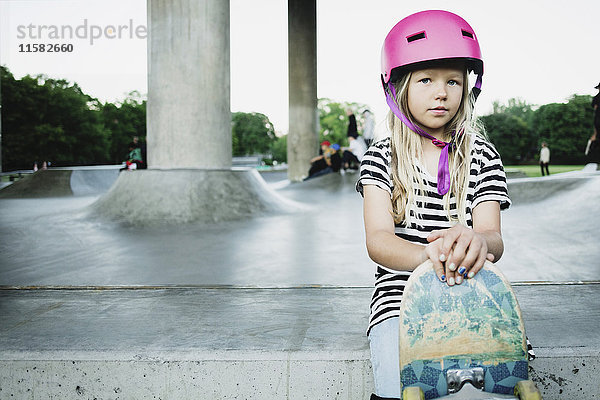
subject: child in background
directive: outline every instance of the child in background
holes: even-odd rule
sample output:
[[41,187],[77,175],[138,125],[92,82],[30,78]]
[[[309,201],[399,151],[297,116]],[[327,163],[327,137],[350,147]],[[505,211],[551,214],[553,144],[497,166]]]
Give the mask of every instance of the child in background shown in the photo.
[[129,148],[129,152],[127,156],[127,160],[125,162],[126,166],[122,169],[132,170],[135,169],[139,169],[143,168],[143,162],[140,148],[136,146],[136,143],[131,142],[128,147]]

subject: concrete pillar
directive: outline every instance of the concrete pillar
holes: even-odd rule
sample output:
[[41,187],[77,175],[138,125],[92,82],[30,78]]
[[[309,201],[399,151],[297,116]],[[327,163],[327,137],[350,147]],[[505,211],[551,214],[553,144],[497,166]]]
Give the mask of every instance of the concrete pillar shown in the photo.
[[279,213],[296,212],[300,207],[279,196],[267,186],[255,169],[232,169],[231,164],[230,67],[229,50],[229,0],[149,0],[148,16],[150,33],[149,41],[148,130],[147,134],[149,170],[122,171],[115,183],[107,193],[90,206],[91,215],[133,225],[159,225],[197,222],[210,223]]
[[148,44],[148,87],[147,120],[148,163],[150,168],[168,169],[177,168],[227,168],[231,166],[230,64],[230,13],[228,0],[148,0],[149,39]]
[[288,170],[288,178],[292,181],[299,181],[308,175],[310,164],[310,159],[318,153],[318,122],[317,99],[317,76],[316,17],[316,0],[288,0],[289,98],[289,131],[287,144]]

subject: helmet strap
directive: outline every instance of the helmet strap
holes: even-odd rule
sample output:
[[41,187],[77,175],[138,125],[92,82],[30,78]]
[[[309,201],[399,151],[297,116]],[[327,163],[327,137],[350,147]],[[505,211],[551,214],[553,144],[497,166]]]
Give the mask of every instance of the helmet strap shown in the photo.
[[[450,187],[449,156],[449,150],[454,148],[455,144],[452,139],[449,143],[436,138],[426,132],[421,128],[410,121],[399,108],[395,100],[396,98],[396,92],[392,82],[383,84],[386,97],[386,102],[394,114],[412,131],[430,140],[436,146],[442,148],[438,164],[437,181],[437,191],[439,195],[443,196],[449,191]],[[480,75],[478,81],[480,86],[481,84]],[[453,138],[456,132],[452,132],[452,136]]]
[[474,104],[478,97],[481,92],[482,80],[482,74],[478,74],[477,77],[474,87],[472,89],[471,94],[473,98],[473,102]]

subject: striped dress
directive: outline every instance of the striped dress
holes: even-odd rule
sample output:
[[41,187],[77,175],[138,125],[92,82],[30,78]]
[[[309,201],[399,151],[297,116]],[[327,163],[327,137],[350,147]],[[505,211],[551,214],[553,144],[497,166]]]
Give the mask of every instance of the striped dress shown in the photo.
[[[510,206],[504,170],[498,153],[490,144],[478,137],[471,141],[471,158],[470,175],[466,201],[466,221],[468,226],[472,227],[472,209],[480,203],[486,201],[498,201],[502,210]],[[448,228],[452,226],[444,210],[443,197],[437,193],[437,179],[424,168],[419,161],[415,160],[416,167],[426,185],[427,196],[417,196],[415,207],[410,214],[418,216],[418,220],[405,226],[399,224],[395,225],[395,234],[401,238],[413,243],[427,245],[427,237],[431,231]],[[405,283],[411,273],[410,271],[397,271],[378,265],[375,277],[375,290],[372,298],[369,331],[375,325],[389,318],[399,316],[399,310]],[[374,185],[391,194],[393,190],[393,184],[390,174],[391,153],[390,138],[386,138],[373,144],[364,156],[361,164],[360,177],[355,187],[360,194],[365,185]],[[451,214],[456,215],[456,203],[453,196],[450,201]]]
[[[507,209],[511,203],[508,194],[505,172],[499,154],[491,144],[479,137],[474,137],[471,141],[471,154],[470,173],[466,201],[466,221],[468,226],[472,228],[472,210],[479,204],[486,201],[499,201],[501,211]],[[453,225],[449,220],[444,209],[443,197],[437,193],[437,179],[426,170],[419,160],[415,160],[417,172],[421,174],[427,191],[427,196],[416,196],[416,203],[410,215],[418,215],[417,221],[411,222],[407,227],[396,223],[395,234],[399,237],[413,243],[427,245],[427,237],[432,230],[449,228]],[[411,271],[397,271],[377,264],[375,279],[375,287],[370,306],[370,314],[367,336],[374,325],[393,317],[399,317],[400,309],[404,288]],[[362,196],[364,185],[375,185],[391,195],[393,191],[393,182],[390,175],[391,154],[390,137],[371,144],[361,163],[360,176],[355,188]],[[455,198],[450,198],[450,211],[453,216],[457,215]],[[534,357],[529,341],[527,341],[530,358]]]

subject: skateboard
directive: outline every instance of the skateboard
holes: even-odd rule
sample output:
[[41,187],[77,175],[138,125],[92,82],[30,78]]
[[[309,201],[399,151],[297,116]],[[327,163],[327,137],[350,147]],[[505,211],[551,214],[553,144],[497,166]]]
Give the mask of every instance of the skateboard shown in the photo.
[[459,392],[463,386],[473,386],[481,396],[468,396],[474,399],[499,398],[489,396],[490,392],[506,398],[542,399],[533,382],[528,381],[528,358],[524,325],[519,305],[510,284],[495,265],[487,261],[482,270],[471,279],[465,279],[462,284],[451,287],[440,281],[435,273],[431,262],[427,261],[416,268],[406,284],[400,311],[399,354],[403,400],[422,399],[436,399]]

